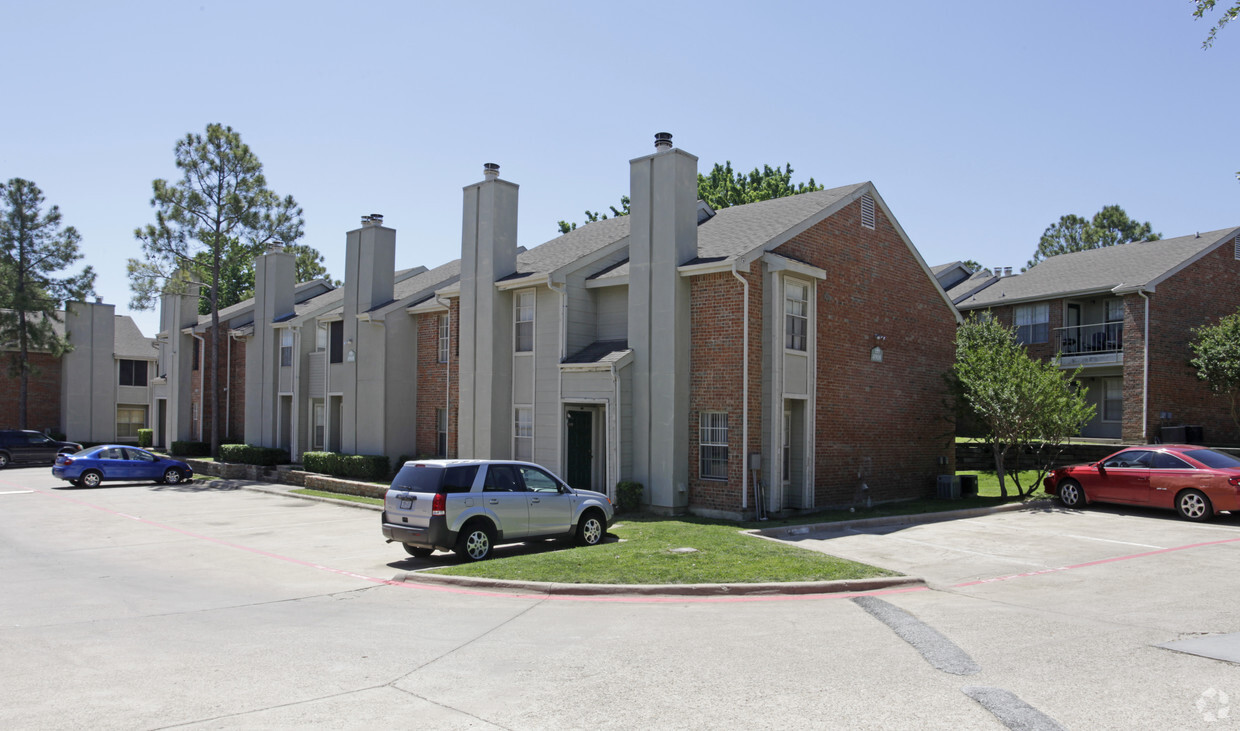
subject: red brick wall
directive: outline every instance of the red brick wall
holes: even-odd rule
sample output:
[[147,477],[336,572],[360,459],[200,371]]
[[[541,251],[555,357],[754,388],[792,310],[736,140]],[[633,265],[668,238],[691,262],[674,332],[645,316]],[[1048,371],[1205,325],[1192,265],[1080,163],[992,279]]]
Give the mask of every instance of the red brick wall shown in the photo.
[[[61,423],[61,361],[45,353],[31,353],[28,360],[33,369],[38,369],[28,377],[27,398],[26,428],[42,431],[48,428],[62,433],[65,429]],[[10,358],[15,354],[9,351],[0,352],[0,428],[20,428],[19,404],[20,400],[20,379],[9,376]]]
[[459,299],[452,299],[449,313],[451,338],[449,363],[438,363],[438,338],[439,314],[435,313],[419,315],[417,327],[417,350],[418,364],[416,442],[416,457],[436,456],[437,438],[436,410],[444,407],[448,400],[448,457],[456,457],[457,425],[459,342]]
[[[219,376],[219,387],[226,397],[220,399],[219,405],[221,422],[220,443],[241,443],[244,439],[245,357],[245,341],[234,339],[232,343],[231,362],[228,340],[221,341],[217,369]],[[210,442],[213,415],[210,406],[212,389],[210,371],[207,370],[215,332],[209,329],[203,335],[201,347],[201,370],[191,370],[191,404],[198,404],[201,421],[200,440]],[[228,422],[223,424],[226,410]],[[205,402],[202,394],[205,387]]]
[[[1235,313],[1240,305],[1240,266],[1230,245],[1225,244],[1157,286],[1156,292],[1150,296],[1150,351],[1147,438],[1151,440],[1159,434],[1159,412],[1172,412],[1171,425],[1201,425],[1208,444],[1240,445],[1240,434],[1231,418],[1227,397],[1213,395],[1189,364],[1194,328],[1217,323],[1222,316]],[[1125,385],[1124,440],[1136,442],[1141,439],[1141,378],[1143,363],[1141,344],[1144,322],[1144,303],[1140,295],[1130,295],[1125,298]]]
[[[860,226],[860,202],[854,203],[774,251],[826,270],[827,280],[819,283],[815,300],[818,374],[815,433],[815,507],[851,503],[862,476],[874,501],[923,496],[933,489],[935,476],[954,470],[954,426],[943,403],[946,395],[943,377],[954,360],[955,317],[930,279],[880,209],[874,231]],[[691,289],[690,508],[740,512],[744,454],[761,450],[762,331],[762,282],[758,274],[750,274],[750,445],[741,450],[742,287],[729,272],[692,278]],[[699,479],[698,418],[702,410],[728,412],[730,465],[728,482]],[[871,362],[871,348],[880,343],[884,351],[884,363]],[[783,314],[781,305],[774,321],[782,344]]]
[[[774,251],[824,269],[828,277],[818,285],[816,307],[818,379],[815,448],[815,506],[850,504],[863,480],[873,501],[923,496],[933,490],[936,475],[954,472],[954,424],[944,404],[946,393],[944,377],[954,362],[955,317],[952,310],[880,208],[876,210],[876,229],[863,228],[859,200]],[[871,349],[877,344],[883,349],[883,363],[871,362]],[[938,465],[940,457],[947,457],[947,465]]]

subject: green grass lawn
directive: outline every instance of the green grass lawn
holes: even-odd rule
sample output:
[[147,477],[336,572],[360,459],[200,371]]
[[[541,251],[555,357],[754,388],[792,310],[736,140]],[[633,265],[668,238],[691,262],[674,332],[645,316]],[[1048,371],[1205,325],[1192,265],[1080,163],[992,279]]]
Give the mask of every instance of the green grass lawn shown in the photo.
[[[879,505],[869,509],[816,512],[778,520],[734,522],[691,517],[663,518],[641,515],[621,515],[609,533],[608,541],[597,546],[569,549],[560,542],[535,543],[515,556],[501,548],[501,557],[474,564],[463,564],[430,571],[434,573],[502,579],[564,583],[642,584],[743,583],[817,581],[893,576],[892,572],[796,547],[744,535],[741,530],[937,512],[999,505],[1017,500],[1015,485],[1008,479],[1008,499],[1001,498],[996,474],[992,472],[961,472],[978,476],[979,496],[956,500],[921,499]],[[380,499],[298,488],[292,492],[381,506]],[[1037,473],[1027,470],[1019,475],[1026,489]],[[673,553],[675,548],[694,548],[694,553]],[[1046,496],[1039,487],[1028,499]]]
[[329,498],[343,501],[360,503],[374,505],[383,505],[382,499],[343,493],[333,492],[302,488],[291,490],[292,493],[319,497]]
[[[629,584],[674,584],[820,581],[895,576],[893,572],[742,534],[736,523],[703,520],[642,517],[622,517],[610,530],[608,541],[596,546],[537,552],[436,569],[432,573],[500,579],[564,583]],[[693,553],[674,553],[677,548],[695,548]]]

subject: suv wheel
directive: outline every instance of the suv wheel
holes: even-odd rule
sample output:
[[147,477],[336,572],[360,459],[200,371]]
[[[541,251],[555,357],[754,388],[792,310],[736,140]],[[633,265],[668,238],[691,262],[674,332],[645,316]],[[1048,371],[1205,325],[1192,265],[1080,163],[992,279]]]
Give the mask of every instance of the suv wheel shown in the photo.
[[479,561],[489,557],[494,543],[494,532],[489,526],[483,523],[471,523],[459,535],[455,548],[455,552],[464,559],[471,561]]
[[605,523],[598,510],[590,510],[585,513],[579,522],[577,532],[577,541],[580,545],[589,546],[595,545],[601,542],[605,534]]

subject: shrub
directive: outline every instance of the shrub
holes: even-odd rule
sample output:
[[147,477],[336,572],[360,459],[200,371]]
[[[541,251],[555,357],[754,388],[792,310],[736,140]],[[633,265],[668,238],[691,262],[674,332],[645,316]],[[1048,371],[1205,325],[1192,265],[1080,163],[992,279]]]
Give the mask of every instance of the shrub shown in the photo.
[[148,448],[152,446],[153,442],[153,429],[140,429],[137,431],[138,441],[138,446],[144,448]]
[[264,466],[273,466],[287,463],[289,459],[288,451],[281,449],[255,446],[243,444],[226,444],[220,446],[219,459],[224,462]]
[[205,457],[210,455],[210,446],[208,443],[199,441],[173,441],[170,446],[170,453],[172,456],[189,457]]
[[307,452],[302,454],[302,463],[305,470],[325,474],[359,480],[386,481],[391,477],[391,467],[389,459],[383,455],[345,455],[329,452]]
[[616,490],[620,509],[627,512],[640,510],[643,504],[644,496],[644,487],[642,483],[631,481],[622,481],[617,484]]

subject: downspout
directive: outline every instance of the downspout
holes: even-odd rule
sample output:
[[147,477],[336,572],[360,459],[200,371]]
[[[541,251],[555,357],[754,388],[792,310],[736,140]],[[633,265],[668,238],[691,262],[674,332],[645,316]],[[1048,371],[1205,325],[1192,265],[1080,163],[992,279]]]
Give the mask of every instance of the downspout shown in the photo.
[[205,337],[195,334],[191,329],[191,336],[199,342],[199,358],[200,388],[198,418],[198,441],[202,441],[203,433],[202,424],[204,420],[205,390]]
[[1149,362],[1149,325],[1150,301],[1143,288],[1138,288],[1137,293],[1144,299],[1143,348],[1143,371],[1142,394],[1142,443],[1148,443],[1147,433],[1148,415],[1148,398],[1149,394],[1148,384]]
[[300,386],[301,360],[300,356],[301,344],[301,326],[291,326],[294,336],[292,365],[290,418],[289,432],[290,436],[289,452],[290,459],[296,454],[301,454],[299,425],[300,403],[298,396],[300,392]]
[[[557,462],[562,475],[568,471],[564,462],[564,423],[565,417],[562,386],[563,370],[557,363],[557,408],[560,413],[557,417]],[[562,283],[558,284],[548,277],[547,283],[549,288],[560,295],[559,340],[560,351],[559,356],[559,363],[563,363],[566,357],[567,317],[567,298],[566,285]]]
[[732,261],[731,273],[743,285],[743,338],[742,361],[743,380],[742,387],[742,439],[743,443],[742,454],[742,510],[747,509],[748,481],[748,446],[749,406],[748,402],[749,382],[749,285],[747,279],[740,274],[737,268],[739,258]]
[[450,396],[452,351],[451,328],[452,324],[450,302],[443,299],[440,295],[436,293],[435,302],[446,308],[448,331],[448,346],[447,359],[445,363],[445,457],[449,457],[448,435],[451,418],[451,400]]
[[231,398],[230,381],[232,361],[231,358],[231,346],[234,336],[230,329],[227,340],[226,375],[225,389],[226,395],[225,400],[225,427],[227,435],[230,425],[230,408]]

